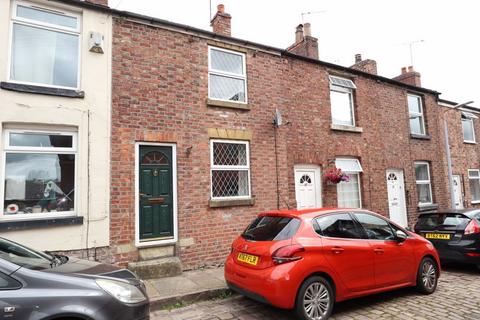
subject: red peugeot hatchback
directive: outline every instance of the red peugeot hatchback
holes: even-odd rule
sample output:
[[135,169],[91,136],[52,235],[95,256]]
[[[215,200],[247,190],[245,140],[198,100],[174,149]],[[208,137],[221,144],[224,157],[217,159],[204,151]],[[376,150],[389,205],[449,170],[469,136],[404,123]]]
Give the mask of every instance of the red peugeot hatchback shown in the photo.
[[232,250],[226,261],[225,270],[225,277],[230,288],[248,297],[280,308],[295,309],[298,319],[311,320],[325,320],[330,316],[335,302],[408,286],[416,286],[421,293],[430,294],[435,291],[440,273],[440,264],[436,250],[429,241],[398,226],[384,217],[369,211],[354,209],[331,209],[323,208],[298,211],[275,211],[260,214],[232,244]]

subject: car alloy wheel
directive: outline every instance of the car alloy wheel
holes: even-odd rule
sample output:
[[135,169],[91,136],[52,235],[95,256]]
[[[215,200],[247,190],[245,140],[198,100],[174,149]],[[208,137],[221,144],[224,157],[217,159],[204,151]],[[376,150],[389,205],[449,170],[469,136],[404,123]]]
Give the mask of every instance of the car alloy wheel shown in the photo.
[[434,288],[436,280],[436,271],[434,266],[432,262],[431,261],[427,261],[423,264],[422,271],[422,280],[423,284],[426,289],[431,290]]
[[303,299],[303,303],[305,311],[311,320],[324,319],[324,317],[329,308],[330,301],[329,292],[323,284],[315,282],[311,284],[307,289],[304,295]]
[[328,319],[332,311],[334,302],[334,294],[331,285],[324,277],[315,276],[308,279],[304,282],[299,290],[299,293],[297,297],[296,308],[297,315],[303,320],[324,320]]
[[438,274],[437,265],[431,258],[427,257],[428,258],[424,258],[420,264],[417,277],[417,289],[422,293],[426,294],[430,294],[434,292],[436,288],[438,279]]

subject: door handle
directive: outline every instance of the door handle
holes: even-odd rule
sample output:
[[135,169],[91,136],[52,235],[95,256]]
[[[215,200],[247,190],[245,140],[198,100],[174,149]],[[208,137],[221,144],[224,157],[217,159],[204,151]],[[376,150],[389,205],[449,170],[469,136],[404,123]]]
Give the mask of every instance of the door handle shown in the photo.
[[144,193],[140,193],[138,194],[142,197],[150,197],[153,195],[145,193]]
[[384,253],[384,249],[379,248],[375,248],[374,251],[375,253],[379,254],[383,254]]
[[332,247],[331,250],[334,254],[341,254],[344,250],[343,248],[339,247]]

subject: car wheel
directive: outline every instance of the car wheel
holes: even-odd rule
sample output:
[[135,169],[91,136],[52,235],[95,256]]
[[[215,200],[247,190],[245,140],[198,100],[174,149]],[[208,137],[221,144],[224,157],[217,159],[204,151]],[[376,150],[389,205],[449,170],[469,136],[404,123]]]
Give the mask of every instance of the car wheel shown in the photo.
[[335,298],[335,294],[329,281],[322,277],[318,276],[314,276],[307,279],[301,286],[297,295],[295,310],[299,319],[304,320],[324,320],[328,319],[333,309]]
[[433,293],[436,289],[438,281],[438,267],[436,263],[432,258],[426,257],[420,263],[417,275],[417,282],[416,287],[419,292],[425,294],[429,294]]

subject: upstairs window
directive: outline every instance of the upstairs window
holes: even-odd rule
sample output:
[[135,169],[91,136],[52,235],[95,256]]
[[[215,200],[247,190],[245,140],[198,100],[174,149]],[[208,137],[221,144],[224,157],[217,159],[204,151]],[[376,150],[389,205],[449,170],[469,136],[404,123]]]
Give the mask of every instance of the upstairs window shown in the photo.
[[420,205],[427,205],[432,204],[432,190],[430,174],[429,163],[427,162],[415,162],[414,164],[415,168],[415,172],[417,192],[418,200]]
[[212,199],[219,200],[217,199],[250,198],[250,170],[249,147],[249,143],[244,141],[211,140],[211,191]]
[[422,97],[410,94],[407,96],[409,113],[410,125],[410,133],[418,135],[425,135],[426,134],[424,117],[422,101]]
[[464,142],[471,143],[476,143],[474,127],[473,123],[473,119],[477,119],[479,118],[475,115],[471,113],[467,112],[462,112],[461,119],[462,123],[463,135]]
[[329,76],[330,84],[330,96],[331,104],[332,124],[339,125],[351,126],[355,126],[354,111],[354,107],[353,92],[356,88],[355,84],[351,80],[338,77],[334,76]]
[[246,71],[245,54],[233,51],[217,48],[209,47],[209,99],[228,101],[247,103],[247,88]]
[[19,1],[14,3],[12,22],[10,80],[15,82],[63,88],[77,89],[79,85],[79,63],[80,33],[80,16],[62,10],[46,8],[26,2]]

